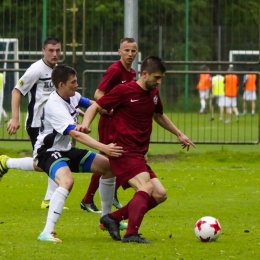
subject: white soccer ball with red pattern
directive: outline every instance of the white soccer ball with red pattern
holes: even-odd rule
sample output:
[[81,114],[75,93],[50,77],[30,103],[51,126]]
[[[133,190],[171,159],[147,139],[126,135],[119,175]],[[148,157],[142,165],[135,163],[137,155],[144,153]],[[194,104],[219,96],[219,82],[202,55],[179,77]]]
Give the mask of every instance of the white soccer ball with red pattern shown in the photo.
[[221,233],[221,226],[219,222],[216,218],[208,216],[204,217],[203,217],[196,222],[194,230],[195,232],[195,234],[199,240],[203,242],[207,242],[216,241],[220,235]]

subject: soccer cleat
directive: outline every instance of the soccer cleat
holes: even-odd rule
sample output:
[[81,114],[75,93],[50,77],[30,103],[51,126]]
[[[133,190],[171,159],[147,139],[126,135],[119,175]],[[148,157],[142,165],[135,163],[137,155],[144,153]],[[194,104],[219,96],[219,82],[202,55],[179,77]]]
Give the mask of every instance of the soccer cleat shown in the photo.
[[93,202],[89,204],[84,203],[83,199],[80,204],[81,209],[85,210],[92,213],[101,213],[97,207],[94,202]]
[[4,177],[2,176],[8,172],[8,168],[6,164],[6,163],[9,158],[9,157],[5,155],[1,155],[0,158],[0,182],[2,177]]
[[59,240],[61,239],[55,237],[56,233],[54,232],[51,233],[43,232],[38,236],[38,240],[48,242],[54,242],[52,243],[62,242],[62,240]]
[[113,199],[113,206],[117,208],[118,209],[122,208],[122,206],[118,199],[116,193]]
[[115,240],[121,240],[121,238],[119,228],[119,222],[109,217],[108,214],[103,216],[102,216],[100,220],[100,224],[102,224],[108,231],[111,237]]
[[[41,205],[41,209],[49,209],[49,205],[50,201],[42,201]],[[63,207],[64,210],[68,210],[70,208],[66,207]]]
[[[119,225],[119,230],[122,230],[120,231],[125,230],[126,230],[128,226],[128,223],[122,222],[120,222]],[[100,223],[99,224],[99,228],[104,231],[107,231],[106,227],[104,225]]]
[[49,207],[49,202],[51,201],[42,201],[41,205],[41,209],[48,209]]
[[214,121],[214,117],[212,117],[211,116],[210,121]]
[[123,243],[128,243],[133,242],[147,244],[152,244],[152,242],[145,239],[146,238],[141,237],[141,234],[128,234],[130,235],[125,235],[122,240]]

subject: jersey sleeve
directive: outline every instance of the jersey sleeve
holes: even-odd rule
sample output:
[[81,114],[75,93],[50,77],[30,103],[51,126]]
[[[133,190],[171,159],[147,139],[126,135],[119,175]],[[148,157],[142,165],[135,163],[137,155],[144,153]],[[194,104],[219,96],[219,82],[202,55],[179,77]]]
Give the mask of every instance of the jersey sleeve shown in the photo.
[[15,87],[17,89],[23,94],[21,95],[26,95],[33,87],[36,84],[40,77],[40,71],[36,69],[34,65],[31,65],[26,71],[22,77],[20,78]]
[[90,105],[90,100],[87,98],[81,96],[79,102],[79,107],[88,108]]
[[119,78],[118,74],[118,70],[116,68],[110,67],[105,73],[98,86],[98,89],[107,93],[116,85],[118,85],[114,82],[118,82],[118,78]]

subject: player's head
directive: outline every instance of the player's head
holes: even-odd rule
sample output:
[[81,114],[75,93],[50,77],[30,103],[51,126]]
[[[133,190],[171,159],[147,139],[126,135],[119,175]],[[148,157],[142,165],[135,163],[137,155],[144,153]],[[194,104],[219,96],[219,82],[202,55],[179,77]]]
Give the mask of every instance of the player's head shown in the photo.
[[120,60],[126,69],[130,69],[133,62],[138,52],[137,44],[133,38],[126,38],[128,37],[121,39],[120,44],[120,48],[119,46],[118,52],[121,58],[120,59]]
[[156,88],[160,83],[161,85],[162,78],[165,72],[166,72],[166,68],[164,63],[161,58],[160,58],[156,56],[147,56],[143,61],[141,65],[141,77],[144,79],[145,85],[146,90],[152,90]]
[[57,38],[49,37],[44,41],[42,49],[43,55],[43,59],[46,64],[51,67],[54,67],[57,63],[59,59],[61,52],[61,43]]
[[227,70],[227,71],[232,72],[233,70],[233,66],[229,66]]
[[75,92],[78,85],[77,80],[76,73],[75,69],[72,68],[68,66],[61,64],[55,66],[52,72],[51,78],[54,85],[57,91],[60,93],[59,91],[66,92],[67,95],[68,93],[68,97],[75,95]]
[[204,71],[210,71],[210,69],[208,65],[205,64],[201,66],[200,69]]

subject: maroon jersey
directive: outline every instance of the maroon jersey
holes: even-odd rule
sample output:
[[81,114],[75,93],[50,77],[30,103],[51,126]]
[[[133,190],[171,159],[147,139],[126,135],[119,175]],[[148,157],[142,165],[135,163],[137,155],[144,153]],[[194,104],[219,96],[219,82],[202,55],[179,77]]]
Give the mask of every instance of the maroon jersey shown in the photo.
[[129,82],[133,80],[135,78],[136,74],[134,70],[132,69],[129,70],[131,71],[127,71],[121,62],[122,61],[117,61],[117,62],[113,64],[108,68],[103,77],[99,85],[98,84],[98,89],[105,92],[105,94],[109,93],[116,85],[120,84],[124,84],[125,82]]
[[[134,70],[130,68],[130,71],[127,71],[121,62],[122,61],[117,61],[117,62],[113,64],[108,68],[103,77],[98,87],[98,89],[105,92],[105,94],[109,93],[116,85],[132,81],[135,78],[136,74]],[[111,118],[106,115],[104,115],[100,117],[100,118],[98,126],[99,138],[100,143],[109,144],[109,139],[108,141],[109,136],[108,132],[110,128],[110,124]]]
[[163,114],[163,109],[158,90],[157,88],[151,91],[144,90],[134,81],[130,82],[125,84],[121,84],[117,86],[107,94],[98,100],[97,103],[103,108],[109,111],[114,108],[113,116],[111,120],[111,131],[109,131],[109,142],[117,143],[117,145],[122,146],[125,151],[137,154],[146,154],[148,151],[154,113]]

